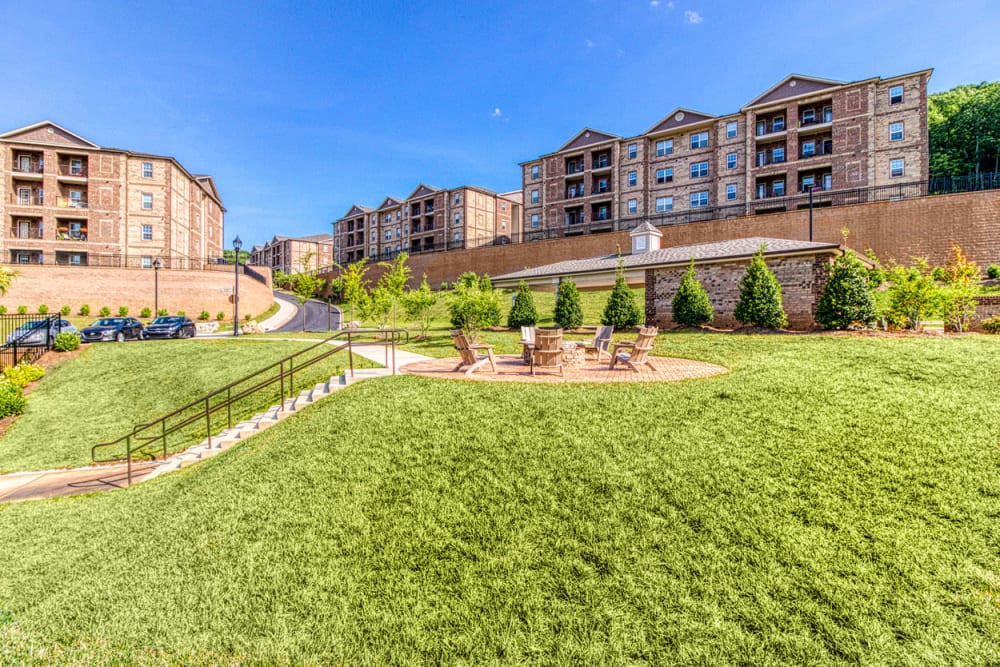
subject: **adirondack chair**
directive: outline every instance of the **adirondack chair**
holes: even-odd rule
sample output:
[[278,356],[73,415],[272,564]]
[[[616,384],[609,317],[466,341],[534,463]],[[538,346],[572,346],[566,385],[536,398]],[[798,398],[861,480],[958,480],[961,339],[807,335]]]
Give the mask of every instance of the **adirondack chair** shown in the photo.
[[[455,367],[454,372],[461,370],[463,366],[470,366],[464,373],[470,375],[488,362],[495,374],[496,367],[492,349],[492,345],[482,343],[478,344],[470,343],[467,335],[461,330],[450,330],[454,345],[463,360]],[[477,350],[485,350],[485,354],[478,354]]]
[[531,356],[531,374],[535,375],[535,367],[558,367],[560,374],[564,376],[562,338],[563,333],[562,329],[536,329],[535,334],[535,340]]
[[585,353],[593,352],[597,354],[598,364],[604,354],[610,356],[609,348],[614,328],[613,326],[600,326],[597,330],[593,341],[589,344],[583,345]]
[[531,355],[535,339],[535,326],[520,326],[521,334],[521,339],[518,343],[523,346],[522,348],[522,360],[526,363],[531,364]]
[[[636,341],[632,342],[625,341],[614,344],[611,355],[610,369],[614,369],[617,362],[624,363],[635,372],[639,372],[639,365],[644,364],[650,367],[654,372],[658,370],[650,360],[648,354],[653,349],[655,338],[658,332],[657,327],[642,327]],[[631,350],[629,352],[619,352],[623,349]]]

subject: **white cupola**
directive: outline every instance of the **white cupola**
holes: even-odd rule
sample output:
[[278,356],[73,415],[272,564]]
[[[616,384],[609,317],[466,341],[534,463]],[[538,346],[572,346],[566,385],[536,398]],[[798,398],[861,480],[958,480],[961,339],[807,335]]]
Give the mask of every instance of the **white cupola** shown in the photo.
[[631,255],[636,255],[660,249],[662,234],[658,229],[648,222],[644,222],[630,232],[632,248]]

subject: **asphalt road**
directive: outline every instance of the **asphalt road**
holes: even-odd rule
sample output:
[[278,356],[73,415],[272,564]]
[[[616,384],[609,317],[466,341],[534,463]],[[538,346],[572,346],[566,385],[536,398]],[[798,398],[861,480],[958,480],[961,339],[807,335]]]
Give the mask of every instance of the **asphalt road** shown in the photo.
[[[342,323],[342,314],[339,308],[320,301],[310,300],[300,307],[295,297],[275,290],[274,294],[275,298],[291,303],[297,310],[296,314],[285,325],[273,331],[285,333],[308,331],[328,331],[340,329]],[[306,311],[303,319],[302,309]]]

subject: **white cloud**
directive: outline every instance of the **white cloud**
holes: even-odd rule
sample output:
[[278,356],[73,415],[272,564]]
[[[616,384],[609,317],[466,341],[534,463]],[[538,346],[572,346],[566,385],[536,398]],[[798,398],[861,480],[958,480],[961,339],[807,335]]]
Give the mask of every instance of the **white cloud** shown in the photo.
[[690,10],[686,10],[685,13],[685,18],[687,23],[692,24],[698,24],[702,22],[703,18],[698,12]]
[[589,39],[587,39],[586,41],[585,39],[585,44],[586,48],[591,49],[595,47],[596,46],[595,42]]
[[651,7],[656,8],[658,7],[660,3],[659,0],[651,0],[650,5]]
[[502,112],[500,108],[496,106],[490,115],[493,118],[498,118],[502,116]]

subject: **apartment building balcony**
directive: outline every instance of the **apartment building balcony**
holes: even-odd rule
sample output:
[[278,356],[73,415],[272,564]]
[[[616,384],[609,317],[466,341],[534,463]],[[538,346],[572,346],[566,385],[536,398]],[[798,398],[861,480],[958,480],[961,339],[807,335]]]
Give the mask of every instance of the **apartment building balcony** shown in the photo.
[[17,264],[43,264],[43,254],[41,250],[37,249],[22,249],[12,248],[10,251],[10,263]]
[[585,186],[583,182],[579,182],[571,185],[567,188],[566,195],[566,199],[571,199],[580,197],[584,197],[586,194],[586,190]]
[[43,239],[43,228],[41,220],[16,220],[10,229],[10,234],[11,238],[22,239]]
[[57,208],[82,209],[88,209],[89,206],[87,198],[82,196],[78,197],[74,196],[68,197],[57,197]]
[[424,215],[429,215],[434,213],[435,209],[434,205],[429,202],[425,204],[424,209]]
[[584,224],[586,222],[584,210],[580,207],[570,209],[566,209],[564,213],[564,224],[568,226]]
[[591,209],[590,220],[595,226],[599,223],[606,223],[610,224],[612,217],[609,205],[594,205]]
[[832,136],[820,136],[800,141],[799,159],[807,159],[824,156],[833,155],[833,143]]
[[784,175],[778,178],[758,179],[756,184],[755,193],[755,198],[759,200],[786,196],[787,193]]
[[610,183],[598,183],[591,189],[591,194],[598,195],[603,194],[607,194],[611,192],[611,188]]
[[44,161],[41,153],[35,152],[26,153],[18,151],[14,154],[12,162],[12,172],[16,174],[19,178],[34,180],[41,180],[44,172]]
[[798,128],[800,133],[821,131],[830,127],[833,121],[833,112],[832,101],[825,101],[809,107],[800,107],[798,123]]
[[799,173],[799,183],[798,191],[803,193],[833,190],[833,178],[831,169],[823,169],[819,170]]
[[60,161],[57,170],[57,176],[58,180],[66,182],[85,182],[88,177],[88,167],[86,159],[72,159],[70,160]]
[[88,226],[84,223],[57,220],[56,233],[56,239],[62,241],[88,241]]
[[612,166],[610,155],[607,151],[602,151],[600,152],[594,152],[592,155],[591,167],[592,171],[610,170]]
[[87,266],[89,263],[88,253],[84,252],[58,251],[55,254],[55,264],[61,266]]
[[758,116],[756,120],[755,135],[759,137],[782,134],[787,131],[784,113],[773,114]]
[[755,167],[762,167],[774,164],[781,164],[786,162],[786,147],[784,142],[759,148],[756,154],[755,163]]
[[44,193],[42,188],[35,188],[16,183],[8,197],[9,203],[15,206],[27,207],[30,206],[40,206],[44,205]]
[[570,176],[576,174],[585,172],[585,165],[583,157],[577,158],[566,160],[566,167],[565,172],[566,176]]

